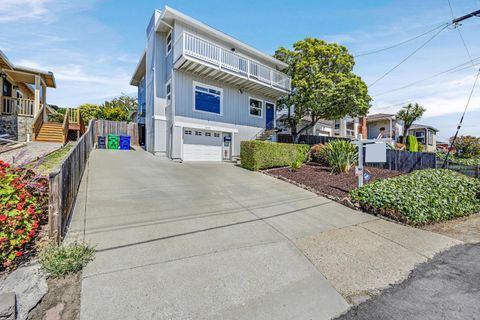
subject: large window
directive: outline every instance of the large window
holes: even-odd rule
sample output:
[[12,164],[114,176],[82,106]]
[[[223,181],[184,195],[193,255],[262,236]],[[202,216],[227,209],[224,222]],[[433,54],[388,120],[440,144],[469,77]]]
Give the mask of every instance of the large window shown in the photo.
[[194,109],[195,111],[212,113],[217,114],[222,114],[222,89],[215,87],[194,82]]
[[263,109],[263,101],[253,98],[249,98],[249,114],[252,116],[258,117],[262,117]]
[[166,55],[167,55],[171,52],[172,48],[172,32],[170,31],[167,36],[166,41]]

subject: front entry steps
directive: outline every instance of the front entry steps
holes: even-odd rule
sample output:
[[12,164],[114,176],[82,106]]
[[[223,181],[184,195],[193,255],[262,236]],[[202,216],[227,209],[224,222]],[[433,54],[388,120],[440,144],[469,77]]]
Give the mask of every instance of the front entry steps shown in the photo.
[[46,122],[44,123],[43,123],[38,133],[35,138],[35,141],[46,142],[52,142],[65,143],[65,138],[63,130],[63,124],[59,123],[50,122]]

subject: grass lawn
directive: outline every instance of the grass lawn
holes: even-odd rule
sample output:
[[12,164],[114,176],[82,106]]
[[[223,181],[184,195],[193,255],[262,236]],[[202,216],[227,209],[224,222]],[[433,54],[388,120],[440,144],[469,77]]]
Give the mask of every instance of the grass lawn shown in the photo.
[[51,172],[58,166],[59,166],[62,161],[68,153],[73,147],[75,143],[68,143],[63,147],[44,157],[35,162],[28,165],[27,167],[42,175],[47,175]]

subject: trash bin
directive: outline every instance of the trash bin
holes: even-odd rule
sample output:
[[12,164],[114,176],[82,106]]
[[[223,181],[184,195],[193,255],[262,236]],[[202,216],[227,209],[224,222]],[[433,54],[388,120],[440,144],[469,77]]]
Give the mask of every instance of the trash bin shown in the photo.
[[110,134],[108,136],[108,149],[118,149],[119,147],[119,137],[118,135]]
[[106,137],[104,136],[98,136],[98,141],[97,148],[100,149],[106,149]]
[[130,150],[130,136],[124,135],[126,136],[122,135],[120,137],[120,149],[123,150]]

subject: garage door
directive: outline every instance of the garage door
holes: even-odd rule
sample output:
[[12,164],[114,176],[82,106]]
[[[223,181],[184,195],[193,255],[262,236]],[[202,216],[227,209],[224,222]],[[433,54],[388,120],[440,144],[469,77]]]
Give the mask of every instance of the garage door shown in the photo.
[[222,146],[221,133],[217,132],[195,129],[184,128],[184,133],[183,156],[183,161],[222,161]]

